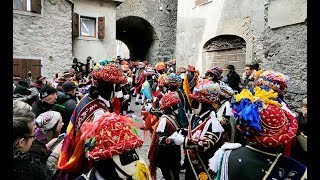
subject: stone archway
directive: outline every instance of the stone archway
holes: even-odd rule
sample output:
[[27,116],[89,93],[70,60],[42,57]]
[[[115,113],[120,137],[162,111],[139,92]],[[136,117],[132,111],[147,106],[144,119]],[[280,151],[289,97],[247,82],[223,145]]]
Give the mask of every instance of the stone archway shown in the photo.
[[224,77],[227,73],[227,68],[226,70],[227,65],[231,64],[235,66],[236,71],[241,77],[241,75],[244,71],[245,66],[246,62],[246,43],[244,39],[238,36],[234,35],[219,35],[207,41],[203,47],[204,53],[205,66],[203,67],[206,67],[205,71],[210,68],[214,67],[215,66],[219,66],[224,69],[223,70],[223,75]]
[[126,44],[130,52],[130,58],[133,60],[138,60],[143,61],[141,60],[149,59],[149,54],[150,48],[156,36],[153,28],[150,23],[142,18],[135,16],[128,16],[117,20],[116,25],[116,39],[121,41]]

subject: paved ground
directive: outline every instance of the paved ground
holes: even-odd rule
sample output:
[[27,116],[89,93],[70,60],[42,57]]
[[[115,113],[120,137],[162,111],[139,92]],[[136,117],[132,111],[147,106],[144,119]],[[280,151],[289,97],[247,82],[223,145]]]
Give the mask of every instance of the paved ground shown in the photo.
[[[149,163],[147,156],[149,148],[150,142],[150,134],[145,134],[141,129],[139,132],[139,136],[143,141],[144,139],[144,144],[139,148],[137,150],[138,155],[139,153],[140,158],[142,158],[148,165]],[[131,109],[135,112],[133,113],[137,116],[136,119],[138,123],[142,123],[141,114],[140,116],[141,107],[143,106],[139,105],[135,105],[134,100],[135,102],[135,97],[133,97],[131,103]],[[158,167],[157,174],[157,180],[161,180],[163,179],[162,174],[159,168]],[[184,171],[181,171],[180,174],[180,179],[182,180],[186,179],[184,177]]]

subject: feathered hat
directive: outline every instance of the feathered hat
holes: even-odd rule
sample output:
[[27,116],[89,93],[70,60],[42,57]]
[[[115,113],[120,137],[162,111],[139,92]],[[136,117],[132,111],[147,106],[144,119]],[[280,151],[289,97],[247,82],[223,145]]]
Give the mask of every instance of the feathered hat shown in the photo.
[[165,77],[165,80],[164,85],[169,86],[178,86],[182,85],[182,80],[181,76],[176,75],[173,73],[170,74]]
[[129,117],[107,112],[103,115],[97,120],[92,122],[85,122],[81,127],[82,134],[81,139],[85,140],[85,149],[86,155],[88,159],[98,160],[103,159],[108,159],[112,157],[132,150],[142,146],[143,141],[138,138],[137,134],[134,133],[132,129],[133,127],[133,121]]
[[270,88],[279,93],[282,94],[283,92],[287,87],[288,77],[283,74],[282,73],[271,70],[266,70],[268,71],[263,71],[255,82],[255,84],[261,87],[266,87]]
[[97,81],[99,82],[100,81],[108,82],[114,84],[123,84],[127,83],[127,78],[125,78],[123,73],[117,64],[111,63],[104,66],[97,70],[93,70],[91,73],[92,78]]
[[203,79],[203,80],[198,82],[198,83],[195,87],[192,94],[189,94],[189,97],[194,100],[196,100],[200,102],[211,104],[220,100],[219,96],[221,91],[220,89],[220,85],[219,84],[207,79]]
[[175,92],[171,92],[164,94],[160,101],[160,109],[164,110],[175,105],[177,105],[181,101],[177,93]]
[[166,67],[164,62],[160,62],[156,64],[155,67],[155,69],[158,71],[166,69],[164,68]]

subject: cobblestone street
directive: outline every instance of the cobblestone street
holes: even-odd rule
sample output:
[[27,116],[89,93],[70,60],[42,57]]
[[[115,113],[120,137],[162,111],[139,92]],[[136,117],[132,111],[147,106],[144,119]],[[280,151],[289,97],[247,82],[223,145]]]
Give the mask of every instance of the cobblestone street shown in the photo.
[[[139,132],[139,136],[144,142],[142,146],[143,147],[138,148],[137,151],[137,152],[142,159],[148,164],[149,164],[148,157],[147,157],[150,144],[151,139],[150,138],[150,134],[146,133],[144,133],[141,129]],[[137,117],[136,119],[139,124],[143,123],[142,122],[140,111],[142,106],[140,105],[135,105],[135,97],[133,97],[131,103],[131,108],[134,112],[134,113]],[[161,180],[163,179],[162,174],[160,169],[158,167],[157,172],[157,180]],[[186,171],[181,171],[180,174],[180,178],[181,180],[185,179],[184,176],[185,175],[184,172]]]

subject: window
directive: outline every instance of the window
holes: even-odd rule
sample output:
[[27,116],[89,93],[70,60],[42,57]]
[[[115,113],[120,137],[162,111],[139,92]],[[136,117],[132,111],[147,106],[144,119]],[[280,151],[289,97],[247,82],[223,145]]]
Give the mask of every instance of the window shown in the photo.
[[79,16],[79,14],[75,13],[73,13],[72,24],[72,35],[75,37],[87,37],[96,38],[96,36],[98,36],[97,38],[101,40],[103,40],[105,36],[105,17],[95,17]]
[[28,11],[41,14],[41,0],[13,0],[13,9],[15,10]]
[[80,19],[80,36],[87,37],[96,37],[96,18],[86,17],[81,16]]

